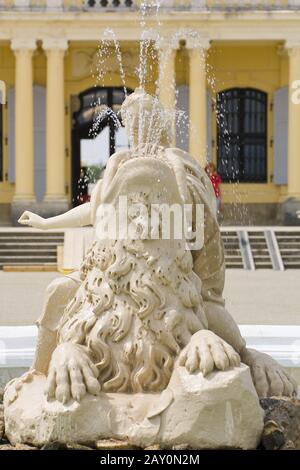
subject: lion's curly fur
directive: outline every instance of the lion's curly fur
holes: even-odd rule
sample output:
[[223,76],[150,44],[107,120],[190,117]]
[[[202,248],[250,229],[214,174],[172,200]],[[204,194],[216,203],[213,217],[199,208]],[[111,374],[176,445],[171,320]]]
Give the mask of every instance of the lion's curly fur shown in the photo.
[[158,244],[152,241],[139,240],[133,241],[117,240],[113,241],[96,241],[91,248],[81,268],[82,284],[75,297],[67,307],[59,328],[59,342],[71,341],[87,346],[99,368],[99,380],[105,392],[155,392],[163,390],[168,384],[173,369],[174,361],[180,351],[189,341],[192,334],[206,326],[206,322],[201,297],[201,282],[192,269],[193,263],[191,253],[185,250],[184,241],[162,241]]

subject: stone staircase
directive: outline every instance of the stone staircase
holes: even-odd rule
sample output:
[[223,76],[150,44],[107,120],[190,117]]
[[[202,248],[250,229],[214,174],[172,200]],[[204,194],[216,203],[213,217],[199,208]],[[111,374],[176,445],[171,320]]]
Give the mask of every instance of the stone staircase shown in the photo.
[[239,239],[237,233],[238,232],[222,230],[222,237],[224,245],[225,251],[225,257],[226,267],[234,269],[243,269],[243,261],[240,246]]
[[282,260],[285,269],[300,269],[300,231],[275,231],[277,241]]
[[[268,227],[263,228],[245,227],[221,227],[221,231],[225,249],[225,260],[227,269],[245,269],[249,270],[264,269],[284,270],[289,269],[300,269],[300,228]],[[3,227],[0,231],[0,269],[9,266],[32,267],[36,266],[57,267],[57,247],[64,245],[64,230],[42,232],[34,229],[16,229]]]
[[64,241],[64,232],[41,232],[21,229],[0,231],[0,270],[5,266],[35,266],[39,265],[46,266],[57,266],[57,246],[63,245]]
[[300,269],[300,228],[274,227],[257,228],[251,227],[221,227],[221,230],[225,248],[225,253],[226,267],[230,269],[239,268],[243,268],[248,270],[265,269],[283,270],[288,269]]
[[256,269],[272,269],[272,263],[269,250],[266,239],[265,234],[263,231],[254,232],[250,231],[252,232],[248,232],[249,241],[252,254],[253,261]]

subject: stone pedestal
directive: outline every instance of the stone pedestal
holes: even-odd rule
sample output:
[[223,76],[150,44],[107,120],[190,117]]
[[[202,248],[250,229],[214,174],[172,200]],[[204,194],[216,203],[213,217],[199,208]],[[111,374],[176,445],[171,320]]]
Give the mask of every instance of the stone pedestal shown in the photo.
[[52,441],[84,443],[110,438],[124,440],[133,445],[144,448],[158,443],[163,448],[171,448],[180,445],[186,445],[194,449],[209,449],[230,448],[255,449],[259,443],[263,427],[263,413],[247,366],[242,366],[224,371],[216,371],[205,377],[201,373],[189,374],[183,366],[175,368],[168,387],[161,393],[144,394],[102,393],[98,397],[87,395],[80,403],[72,401],[66,405],[56,401],[47,402],[44,393],[45,379],[43,375],[36,376],[32,382],[25,383],[16,397],[14,383],[9,386],[4,395],[5,423],[6,434],[12,444],[25,443],[40,446]]

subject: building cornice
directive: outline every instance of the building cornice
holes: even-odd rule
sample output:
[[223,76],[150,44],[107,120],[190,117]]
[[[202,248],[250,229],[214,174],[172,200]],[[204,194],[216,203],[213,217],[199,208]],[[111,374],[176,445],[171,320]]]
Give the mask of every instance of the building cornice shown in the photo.
[[[147,22],[147,26],[149,38],[155,39],[156,31],[162,32],[164,36],[170,36],[175,33],[183,39],[187,39],[186,31],[201,31],[202,47],[208,46],[209,40],[220,40],[224,41],[237,40],[280,40],[284,41],[298,36],[300,27],[300,12],[277,12],[272,12],[267,16],[257,12],[252,12],[257,14],[225,15],[220,13],[213,13],[209,14],[200,12],[190,13],[181,12],[180,14],[173,12],[165,16],[160,14],[160,24]],[[59,15],[52,13],[23,13],[15,13],[11,14],[0,12],[0,40],[11,40],[16,36],[23,35],[22,31],[28,34],[38,40],[44,40],[44,38],[58,36],[70,41],[100,41],[103,37],[108,25],[113,23],[113,30],[119,40],[137,41],[141,39],[143,30],[136,13],[105,13],[75,13],[64,12]]]

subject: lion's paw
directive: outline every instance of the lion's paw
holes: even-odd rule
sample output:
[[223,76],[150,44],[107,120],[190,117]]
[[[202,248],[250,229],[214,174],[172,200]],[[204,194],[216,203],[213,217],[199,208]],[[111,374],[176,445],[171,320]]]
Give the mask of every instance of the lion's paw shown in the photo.
[[81,401],[85,394],[89,393],[93,395],[98,395],[100,391],[100,385],[97,379],[98,375],[98,370],[91,360],[85,348],[81,345],[69,343],[62,343],[57,347],[52,356],[48,373],[45,391],[48,399],[55,399],[65,404],[72,399],[77,401]]
[[249,366],[254,384],[259,397],[280,396],[292,396],[297,394],[297,385],[293,378],[289,376],[281,366],[271,357],[261,352],[250,349],[246,349],[242,354],[242,361]]
[[223,370],[240,365],[240,357],[230,345],[212,332],[208,330],[201,330],[194,334],[186,347],[184,348],[179,357],[179,365],[184,366],[191,373],[198,371],[202,371],[204,377],[215,369]]

